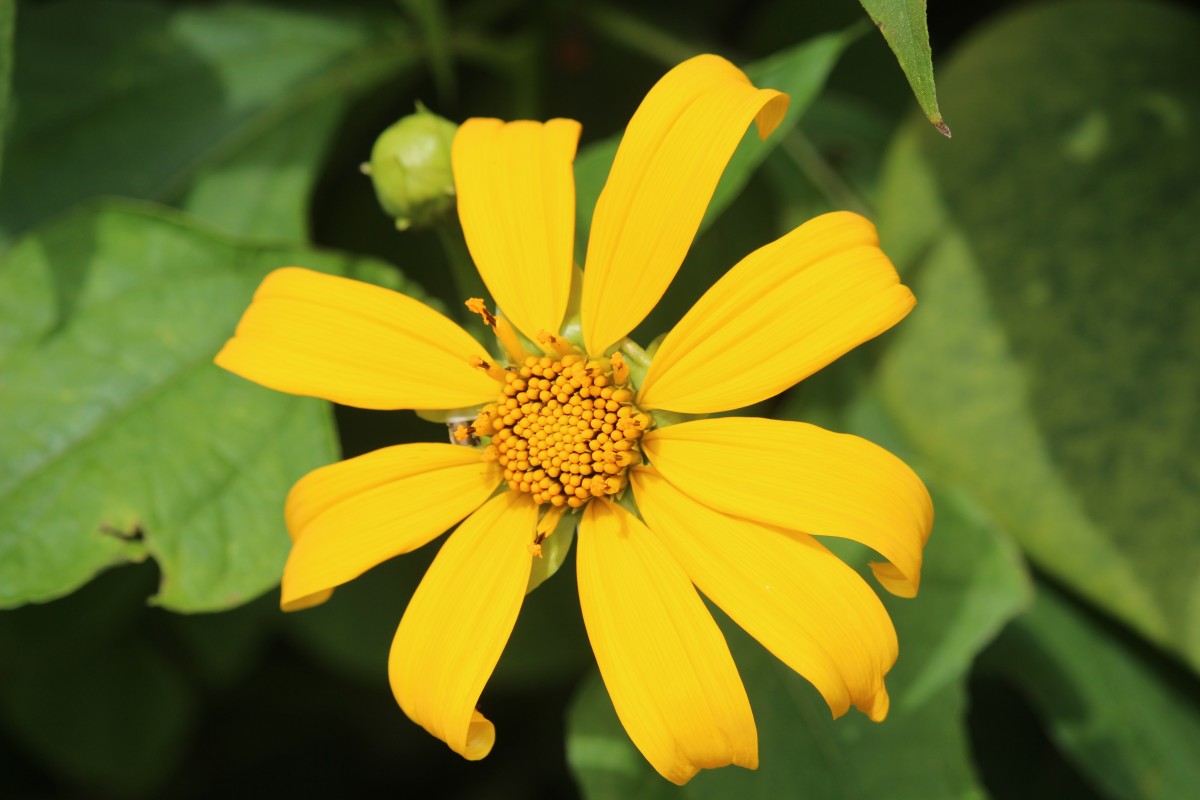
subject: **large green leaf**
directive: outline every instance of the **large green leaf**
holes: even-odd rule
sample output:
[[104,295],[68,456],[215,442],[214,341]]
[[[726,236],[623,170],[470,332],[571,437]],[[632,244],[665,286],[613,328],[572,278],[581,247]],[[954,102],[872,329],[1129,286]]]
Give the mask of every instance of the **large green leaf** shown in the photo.
[[1041,566],[1157,642],[1200,666],[1200,429],[1194,422],[1200,387],[1200,241],[1194,221],[1200,214],[1200,154],[1191,131],[1200,115],[1200,91],[1192,77],[1200,71],[1200,21],[1186,10],[1151,3],[1073,2],[1032,8],[1003,18],[968,43],[942,74],[943,96],[956,104],[960,136],[954,147],[932,146],[910,125],[894,148],[881,211],[884,245],[907,271],[921,305],[897,331],[881,367],[881,390],[886,403],[912,441],[944,472],[955,475]]
[[[760,769],[753,773],[733,767],[700,774],[679,791],[653,773],[623,732],[597,673],[581,688],[570,716],[567,757],[590,800],[631,797],[768,798],[795,796],[802,786],[805,798],[910,798],[914,800],[984,797],[972,769],[963,724],[965,705],[964,675],[974,656],[1026,602],[1029,586],[1016,553],[968,500],[954,492],[934,491],[939,521],[927,548],[920,595],[914,600],[883,599],[895,622],[901,645],[901,657],[887,681],[892,695],[891,715],[880,725],[855,712],[834,721],[816,690],[722,617],[722,623],[755,712],[759,737]],[[857,550],[843,547],[838,551],[853,559]]]
[[282,526],[282,500],[291,483],[308,469],[337,458],[329,407],[320,401],[296,398],[266,390],[214,367],[212,357],[232,331],[260,279],[273,268],[289,263],[337,273],[384,268],[334,253],[241,244],[190,224],[175,214],[146,207],[110,206],[75,214],[17,243],[0,263],[0,434],[5,456],[0,462],[0,608],[67,594],[107,565],[152,556],[163,573],[158,603],[176,610],[218,609],[242,603],[277,583],[289,542]]
[[103,193],[177,203],[195,177],[218,170],[231,172],[189,199],[191,209],[207,213],[232,232],[262,234],[266,229],[263,212],[283,220],[269,231],[276,239],[302,231],[307,192],[339,106],[354,93],[411,63],[416,56],[389,24],[346,16],[237,5],[173,8],[160,4],[86,0],[69,1],[25,7],[16,46],[15,96],[19,106],[6,147],[8,171],[0,195],[0,243],[91,196]]
[[1200,797],[1200,701],[1196,679],[1155,657],[1107,622],[1079,607],[1047,584],[1041,584],[1032,612],[1017,618],[981,659],[981,668],[990,674],[999,674],[1023,690],[1048,721],[1051,734],[1068,757],[1111,799]]
[[[710,225],[737,196],[760,164],[797,123],[817,95],[844,48],[858,35],[852,30],[821,35],[792,48],[747,66],[744,71],[756,86],[776,89],[790,95],[789,111],[774,133],[765,141],[760,141],[753,125],[735,152],[716,189],[701,226],[701,230]],[[575,163],[576,187],[576,247],[579,260],[582,264],[594,206],[606,180],[621,137],[613,136],[592,144],[580,151]]]
[[895,54],[926,117],[946,136],[950,137],[950,130],[944,121],[939,109],[932,65],[926,14],[926,0],[859,0],[881,32]]

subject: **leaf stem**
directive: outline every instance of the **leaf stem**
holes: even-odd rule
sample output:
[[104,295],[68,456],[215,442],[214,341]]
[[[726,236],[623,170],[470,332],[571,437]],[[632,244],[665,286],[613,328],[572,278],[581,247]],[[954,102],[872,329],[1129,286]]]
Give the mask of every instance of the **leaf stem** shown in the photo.
[[638,17],[623,10],[604,3],[592,3],[582,5],[581,15],[599,33],[614,42],[642,54],[663,65],[671,67],[700,53],[701,49],[658,28]]
[[[456,219],[448,219],[433,226],[446,257],[459,297],[464,301],[469,298],[475,297],[488,298],[487,290],[471,258],[461,229]],[[477,316],[464,311],[465,307],[460,304],[456,315],[463,321],[470,332],[478,338],[490,334]]]
[[832,167],[812,141],[798,128],[791,130],[781,143],[780,148],[826,198],[836,205],[848,210],[869,216],[872,210],[864,198]]

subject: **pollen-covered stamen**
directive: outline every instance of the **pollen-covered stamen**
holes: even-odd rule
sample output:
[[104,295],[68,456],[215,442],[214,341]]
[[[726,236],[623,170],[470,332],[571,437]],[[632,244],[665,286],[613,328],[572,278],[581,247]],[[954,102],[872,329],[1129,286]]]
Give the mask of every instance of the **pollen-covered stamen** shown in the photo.
[[528,547],[531,554],[536,557],[542,557],[542,544],[549,536],[553,534],[562,518],[569,507],[565,505],[552,505],[542,516],[537,525],[534,539]]
[[496,323],[496,318],[488,309],[484,300],[480,298],[469,298],[465,303],[468,310],[482,317],[484,324],[493,329]]
[[473,438],[476,438],[476,433],[472,425],[460,424],[454,430],[453,435],[454,439],[459,442],[465,442]]
[[501,382],[505,381],[506,370],[499,365],[488,361],[477,355],[469,357],[468,362],[471,367],[484,371],[492,378]]
[[464,302],[466,306],[472,313],[478,314],[493,332],[509,354],[512,361],[521,362],[530,356],[529,351],[525,349],[512,326],[506,319],[497,317],[489,311],[484,301],[480,298],[471,298]]
[[482,457],[499,462],[511,490],[530,493],[535,502],[557,508],[579,508],[592,498],[616,495],[625,490],[628,468],[642,462],[638,442],[650,423],[650,417],[633,406],[633,391],[616,379],[609,359],[591,360],[572,352],[557,359],[528,357],[516,370],[507,372],[500,400],[483,409],[473,427],[477,434],[493,436]]
[[574,347],[568,342],[560,337],[543,330],[538,333],[537,340],[549,354],[561,357],[576,352]]
[[616,383],[623,385],[628,383],[629,377],[629,368],[624,359],[623,354],[618,351],[613,353],[610,359],[612,370],[613,378]]

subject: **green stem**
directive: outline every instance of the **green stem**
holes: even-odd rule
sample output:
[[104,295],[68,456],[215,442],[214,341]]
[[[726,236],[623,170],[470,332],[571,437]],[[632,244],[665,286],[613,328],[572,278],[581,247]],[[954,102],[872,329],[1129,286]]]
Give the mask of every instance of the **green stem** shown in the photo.
[[642,54],[663,65],[670,67],[699,54],[702,50],[655,27],[644,20],[621,9],[602,3],[583,4],[581,14],[595,30],[615,43]]
[[419,30],[419,38],[423,43],[431,74],[440,101],[445,104],[453,101],[457,93],[457,89],[452,52],[449,40],[449,23],[445,6],[440,0],[395,0],[397,4]]
[[867,215],[871,212],[870,206],[842,177],[825,159],[810,139],[797,128],[790,132],[781,143],[781,150],[789,157],[820,192],[834,204],[848,210]]
[[[456,219],[443,221],[434,226],[450,267],[458,295],[465,303],[466,299],[477,297],[486,299],[488,295],[486,288],[472,261],[461,230]],[[464,307],[460,305],[457,316],[465,321],[465,327],[481,341],[489,341],[490,333],[476,315],[462,312]]]
[[455,21],[461,26],[469,26],[477,28],[488,28],[501,22],[505,17],[520,11],[523,5],[522,0],[470,0],[459,5],[456,10]]

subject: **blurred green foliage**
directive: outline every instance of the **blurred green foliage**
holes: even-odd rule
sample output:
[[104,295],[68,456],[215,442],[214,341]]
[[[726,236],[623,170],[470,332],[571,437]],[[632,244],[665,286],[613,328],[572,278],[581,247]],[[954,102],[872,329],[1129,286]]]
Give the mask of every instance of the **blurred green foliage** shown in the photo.
[[[15,0],[5,0],[0,6],[0,137],[4,136],[7,128],[11,90],[12,52],[13,47],[15,16],[16,9]],[[4,148],[0,148],[1,155]]]
[[111,194],[179,204],[233,232],[287,241],[304,237],[304,201],[340,110],[357,94],[415,62],[414,47],[405,45],[403,21],[351,13],[318,13],[261,6],[174,7],[144,2],[106,2],[101,12],[93,2],[30,4],[23,10],[14,53],[16,110],[5,149],[16,154],[0,195],[0,232],[8,239],[92,196]]
[[[374,0],[239,3],[107,0],[0,1],[0,608],[0,756],[0,793],[9,798],[411,793],[439,797],[1041,797],[1172,798],[1200,796],[1200,569],[1200,329],[1198,17],[1183,6],[1123,0],[935,5],[926,31],[924,2],[750,3]],[[572,561],[530,597],[482,703],[500,732],[496,749],[482,764],[466,764],[402,716],[386,683],[390,636],[435,546],[378,567],[312,611],[281,616],[273,592],[288,546],[281,509],[289,484],[314,466],[383,445],[442,438],[443,428],[410,415],[336,408],[259,389],[210,365],[265,272],[292,263],[397,287],[462,314],[462,242],[443,230],[398,233],[359,169],[377,135],[421,100],[442,117],[580,118],[585,137],[576,163],[580,246],[623,126],[647,89],[671,63],[706,50],[732,57],[757,83],[791,93],[789,117],[766,143],[746,135],[677,281],[636,335],[644,343],[666,329],[734,262],[812,215],[840,207],[870,215],[920,306],[896,329],[755,411],[865,435],[903,456],[931,485],[938,512],[919,598],[885,600],[901,639],[889,720],[877,726],[855,712],[833,722],[817,693],[719,615],[757,715],[762,767],[702,774],[681,790],[657,778],[625,737],[594,669],[578,611]],[[942,138],[913,110],[913,92],[928,119],[954,121],[954,140]],[[868,554],[840,543],[837,551],[860,568]]]
[[[1094,2],[1050,5],[999,22],[968,42],[942,72],[941,91],[962,118],[954,148],[929,147],[916,128],[905,128],[896,142],[879,212],[886,242],[922,302],[921,308],[899,331],[878,376],[882,393],[904,427],[938,466],[970,488],[1042,568],[1165,647],[1200,667],[1200,459],[1200,429],[1194,424],[1200,389],[1200,243],[1193,221],[1200,213],[1200,154],[1190,137],[1200,123],[1200,95],[1191,76],[1200,71],[1200,53],[1185,44],[1200,38],[1200,22],[1191,13],[1165,6]],[[1090,20],[1064,42],[1062,28],[1087,13]]]
[[396,274],[355,256],[234,242],[172,211],[111,203],[71,215],[25,238],[8,252],[0,269],[1,342],[5,389],[0,398],[0,434],[13,453],[0,464],[0,606],[51,599],[75,589],[99,569],[124,560],[156,559],[163,581],[154,602],[179,611],[208,611],[240,605],[276,583],[289,545],[276,506],[263,498],[281,497],[304,472],[338,457],[327,404],[263,391],[212,367],[212,356],[228,336],[259,281],[279,264],[302,263],[314,269],[369,278],[381,274],[396,286]]

